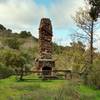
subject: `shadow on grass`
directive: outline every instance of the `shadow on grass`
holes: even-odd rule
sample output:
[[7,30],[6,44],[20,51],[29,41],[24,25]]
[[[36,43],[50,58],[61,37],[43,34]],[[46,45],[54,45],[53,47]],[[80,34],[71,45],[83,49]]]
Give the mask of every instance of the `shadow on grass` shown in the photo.
[[37,79],[28,79],[26,78],[22,80],[17,80],[17,82],[53,82],[55,80],[49,80]]

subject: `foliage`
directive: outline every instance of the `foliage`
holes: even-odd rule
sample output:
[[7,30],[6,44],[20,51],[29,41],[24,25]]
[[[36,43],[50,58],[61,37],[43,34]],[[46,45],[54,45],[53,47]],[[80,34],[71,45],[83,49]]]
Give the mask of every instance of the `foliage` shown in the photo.
[[[75,22],[79,29],[80,28],[82,30],[81,34],[77,33],[74,35],[85,40],[88,40],[89,44],[89,56],[88,54],[89,58],[89,63],[85,71],[85,78],[84,76],[85,83],[88,83],[88,77],[91,77],[90,81],[92,78],[93,74],[94,70],[93,72],[94,69],[92,69],[93,65],[94,55],[94,50],[93,46],[94,40],[94,31],[96,27],[97,20],[99,16],[100,11],[100,7],[99,2],[100,4],[99,0],[86,0],[84,1],[88,1],[89,6],[85,5],[87,6],[84,8],[80,8],[78,12],[76,12],[76,14],[74,18],[73,18]],[[95,83],[94,84],[95,86]]]
[[29,32],[25,31],[21,31],[19,35],[22,39],[23,38],[31,37],[33,35]]
[[[91,22],[92,20],[89,14],[89,10],[86,6],[85,10],[84,8],[81,8],[78,10],[73,18],[73,19],[78,27],[84,31],[86,33],[82,34],[81,32],[82,36],[83,37],[90,36],[87,34],[90,34],[91,30],[90,31],[91,27]],[[87,33],[86,34],[86,35],[83,34]]]
[[14,74],[14,71],[9,67],[8,67],[2,63],[0,61],[0,79],[9,77],[10,76]]
[[0,31],[3,31],[7,29],[2,25],[0,23]]
[[15,66],[16,61],[17,57],[17,53],[19,53],[15,51],[10,49],[3,49],[5,50],[1,50],[0,56],[0,60],[7,66],[13,66],[11,67]]
[[99,18],[100,10],[100,0],[86,0],[90,6],[91,6],[90,11],[89,13],[92,19],[96,21],[97,21],[98,16]]
[[32,61],[30,60],[32,60],[30,55],[25,52],[21,52],[18,56],[17,63],[16,61],[17,69],[18,69],[17,72],[19,70],[20,72],[19,71],[20,76],[20,80],[22,80],[23,79],[24,71],[29,71],[32,65]]
[[[22,80],[23,75],[23,71],[27,70],[27,71],[31,68],[32,64],[32,60],[31,55],[26,52],[22,51],[24,52],[20,51],[21,52],[9,49],[5,49],[7,50],[1,50],[0,57],[1,62],[6,66],[4,67],[7,71],[8,67],[9,67],[13,69],[13,70],[17,70],[16,69],[20,71],[20,74]],[[4,74],[6,74],[5,72]],[[3,74],[3,71],[2,72]]]
[[97,89],[100,89],[100,59],[96,59],[94,62],[94,64],[91,72],[88,73],[88,85],[93,87]]
[[55,54],[59,54],[63,53],[63,51],[67,49],[66,47],[59,45],[58,45],[55,43],[53,43],[53,53]]
[[5,45],[6,45],[10,48],[15,49],[19,49],[22,43],[21,41],[20,41],[16,38],[7,38],[9,39],[5,39],[4,44]]

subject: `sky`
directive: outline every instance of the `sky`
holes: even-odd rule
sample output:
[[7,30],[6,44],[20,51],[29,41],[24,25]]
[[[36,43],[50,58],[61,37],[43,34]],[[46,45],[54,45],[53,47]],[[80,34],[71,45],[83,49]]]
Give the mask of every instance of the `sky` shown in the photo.
[[[72,16],[74,16],[76,11],[79,9],[77,8],[84,6],[84,0],[0,0],[0,24],[3,24],[4,26],[13,30],[13,32],[19,32],[24,30],[29,31],[31,32],[33,36],[38,37],[38,31],[39,25],[41,18],[50,18],[51,22],[52,20],[53,34],[53,41],[61,45],[68,45],[71,41],[71,35],[74,31],[76,27],[74,21],[72,20]],[[99,47],[100,42],[99,40],[96,44],[95,42],[95,46],[100,49],[100,45]],[[98,31],[97,33],[98,35],[100,31]]]

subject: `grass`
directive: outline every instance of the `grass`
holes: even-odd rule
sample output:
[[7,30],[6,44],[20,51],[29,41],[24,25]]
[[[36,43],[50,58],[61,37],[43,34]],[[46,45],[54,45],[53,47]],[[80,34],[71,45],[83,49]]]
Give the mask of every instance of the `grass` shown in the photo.
[[[91,96],[93,100],[99,100],[100,100],[100,90],[96,90],[83,85],[80,85],[79,88],[80,94],[84,96],[86,96],[88,93],[88,97]],[[93,98],[94,98],[95,99],[93,99]]]
[[7,98],[13,98],[17,97],[16,98],[21,96],[22,95],[27,94],[31,94],[31,92],[36,91],[34,92],[41,90],[39,91],[49,89],[50,91],[54,91],[61,86],[62,83],[63,85],[64,81],[65,80],[48,81],[50,80],[46,81],[43,81],[37,78],[35,78],[33,79],[34,76],[31,75],[30,78],[32,79],[28,79],[29,77],[30,76],[26,77],[26,80],[22,81],[16,81],[15,76],[10,77],[6,79],[0,80],[0,100],[10,100]]
[[82,85],[75,85],[77,84],[73,81],[61,80],[50,80],[44,81],[40,79],[39,80],[36,76],[30,75],[24,78],[27,80],[21,81],[17,81],[15,77],[16,76],[12,76],[6,79],[4,79],[0,80],[0,100],[100,100],[100,91],[98,90],[99,91],[90,88],[81,84]]

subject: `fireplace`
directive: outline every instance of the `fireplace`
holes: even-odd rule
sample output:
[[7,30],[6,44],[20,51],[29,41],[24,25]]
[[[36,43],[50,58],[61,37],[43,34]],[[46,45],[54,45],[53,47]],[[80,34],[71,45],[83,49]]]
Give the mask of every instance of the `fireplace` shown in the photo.
[[50,75],[48,76],[53,75],[52,71],[55,67],[55,61],[52,59],[38,59],[37,63],[37,67],[39,71],[42,71],[42,74],[41,75],[47,76]]
[[52,68],[47,66],[44,66],[42,69],[42,74],[46,76],[47,75],[51,75]]

